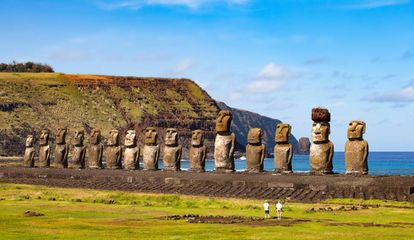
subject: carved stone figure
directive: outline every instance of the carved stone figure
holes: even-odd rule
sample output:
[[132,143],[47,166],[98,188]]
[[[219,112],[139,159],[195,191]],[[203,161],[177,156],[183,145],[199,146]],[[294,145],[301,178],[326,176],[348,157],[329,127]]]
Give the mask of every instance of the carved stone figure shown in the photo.
[[67,168],[68,164],[68,157],[69,147],[66,142],[66,139],[67,129],[63,127],[59,128],[58,129],[55,141],[56,144],[55,148],[53,166],[55,168]]
[[346,174],[368,174],[368,155],[369,147],[367,141],[363,140],[363,135],[365,132],[366,126],[365,122],[361,121],[353,121],[349,123],[348,130],[348,140],[345,145],[345,160]]
[[123,156],[124,164],[124,169],[128,170],[132,170],[140,168],[139,167],[139,162],[140,150],[137,144],[137,140],[136,131],[134,130],[128,130],[126,136],[125,135],[124,148],[124,152]]
[[110,135],[108,139],[108,144],[107,142],[108,147],[106,149],[106,168],[113,169],[117,169],[121,168],[122,152],[122,148],[119,143],[119,131],[115,129],[114,129],[110,131]]
[[50,131],[46,129],[41,130],[41,134],[39,140],[40,147],[39,151],[39,155],[38,166],[42,168],[46,168],[50,167],[50,152],[49,139]]
[[101,131],[97,129],[93,129],[90,135],[88,148],[87,149],[87,167],[93,169],[97,169],[102,168],[103,144],[102,146],[101,141],[102,136],[101,135]]
[[24,166],[26,167],[33,168],[34,166],[34,160],[35,152],[34,143],[34,139],[33,135],[28,135],[27,137],[25,147],[26,145],[24,156]]
[[170,171],[180,171],[181,158],[182,154],[182,147],[178,142],[178,133],[176,129],[174,128],[167,128],[166,133],[164,141],[165,145],[163,150],[163,170]]
[[147,127],[145,131],[145,135],[143,151],[142,155],[143,155],[144,170],[158,170],[158,161],[160,152],[160,148],[158,144],[157,146],[157,142],[158,134],[156,128],[152,127]]
[[194,130],[192,133],[191,143],[190,154],[189,159],[190,157],[190,171],[203,172],[205,171],[205,162],[206,158],[207,150],[206,146],[204,145],[203,132],[202,130]]
[[230,126],[232,119],[232,113],[227,110],[221,110],[216,121],[216,130],[217,134],[216,134],[214,150],[215,170],[221,172],[219,171],[228,172],[234,172],[234,162],[235,138],[235,134],[230,131]]
[[297,154],[304,155],[309,155],[310,151],[310,145],[311,145],[310,141],[308,137],[301,137],[298,141],[297,150]]
[[279,123],[281,124],[277,124],[276,130],[275,137],[276,144],[274,148],[274,157],[275,171],[277,172],[281,172],[288,173],[292,172],[292,161],[293,151],[292,146],[289,142],[289,138],[291,133],[291,126],[288,124]]
[[248,133],[248,143],[246,147],[246,171],[251,172],[259,172],[263,171],[263,162],[266,155],[266,148],[264,144],[262,144],[262,130],[259,128],[251,128]]
[[76,168],[80,169],[85,167],[85,165],[86,147],[84,145],[84,131],[82,130],[76,130],[75,133],[73,142],[72,155],[69,165],[70,168]]
[[329,125],[330,117],[330,112],[326,109],[320,108],[312,109],[312,120],[314,121],[312,129],[312,142],[310,150],[310,164],[312,173],[318,173],[327,174],[332,173],[333,167],[332,161],[334,152],[334,147],[333,143],[329,140],[330,128],[330,123]]

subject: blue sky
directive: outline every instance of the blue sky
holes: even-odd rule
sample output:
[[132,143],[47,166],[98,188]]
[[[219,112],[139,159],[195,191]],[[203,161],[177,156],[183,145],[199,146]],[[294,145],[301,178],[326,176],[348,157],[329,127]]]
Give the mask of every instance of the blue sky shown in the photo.
[[191,78],[203,87],[213,98],[226,102],[229,106],[253,111],[291,123],[295,137],[310,136],[311,124],[310,113],[312,107],[321,106],[329,108],[332,114],[331,137],[337,151],[342,151],[346,138],[347,123],[352,120],[364,120],[368,124],[365,138],[369,141],[371,150],[385,150],[414,151],[414,110],[414,1],[406,0],[335,0],[328,1],[306,0],[138,0],[90,0],[56,1],[50,0],[24,1],[2,0],[0,15],[2,30],[0,41],[1,62],[33,60],[50,64],[59,72],[144,76],[177,77]]

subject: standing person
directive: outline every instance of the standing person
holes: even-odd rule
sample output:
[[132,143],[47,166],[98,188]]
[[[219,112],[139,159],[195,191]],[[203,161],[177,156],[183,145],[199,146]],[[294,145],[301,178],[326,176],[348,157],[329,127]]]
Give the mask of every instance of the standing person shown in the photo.
[[270,217],[270,208],[269,210],[270,205],[268,201],[266,199],[263,205],[264,206],[265,218],[265,219],[269,219]]
[[282,217],[282,210],[283,206],[279,200],[275,206],[277,215],[277,217],[280,221]]

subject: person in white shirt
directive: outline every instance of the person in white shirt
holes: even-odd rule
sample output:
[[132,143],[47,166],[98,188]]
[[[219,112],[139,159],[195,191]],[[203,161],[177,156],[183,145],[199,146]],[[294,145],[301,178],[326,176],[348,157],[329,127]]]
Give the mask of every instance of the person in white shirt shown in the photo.
[[263,205],[265,214],[265,219],[269,219],[270,217],[270,208],[269,210],[270,205],[268,201],[266,199]]
[[282,217],[282,210],[283,206],[279,200],[275,206],[278,220],[279,218],[279,221]]

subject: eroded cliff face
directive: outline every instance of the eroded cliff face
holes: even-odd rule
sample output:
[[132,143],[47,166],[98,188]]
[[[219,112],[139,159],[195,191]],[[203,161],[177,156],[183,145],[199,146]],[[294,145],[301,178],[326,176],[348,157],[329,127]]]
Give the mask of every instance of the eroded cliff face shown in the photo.
[[88,75],[74,75],[55,73],[0,73],[0,155],[21,155],[24,150],[24,142],[27,134],[34,133],[37,139],[41,129],[46,128],[52,131],[51,137],[53,142],[54,133],[59,126],[66,126],[68,130],[67,140],[71,142],[75,130],[84,129],[88,135],[93,128],[100,128],[104,136],[108,136],[111,129],[115,128],[120,130],[122,140],[127,129],[135,129],[139,134],[139,140],[141,141],[144,129],[148,126],[156,126],[159,132],[159,143],[162,144],[165,129],[171,127],[177,128],[180,134],[180,140],[185,148],[190,147],[191,130],[199,128],[205,130],[206,145],[211,149],[214,139],[214,122],[219,110],[214,100],[202,89],[192,81],[186,79],[147,78]]

